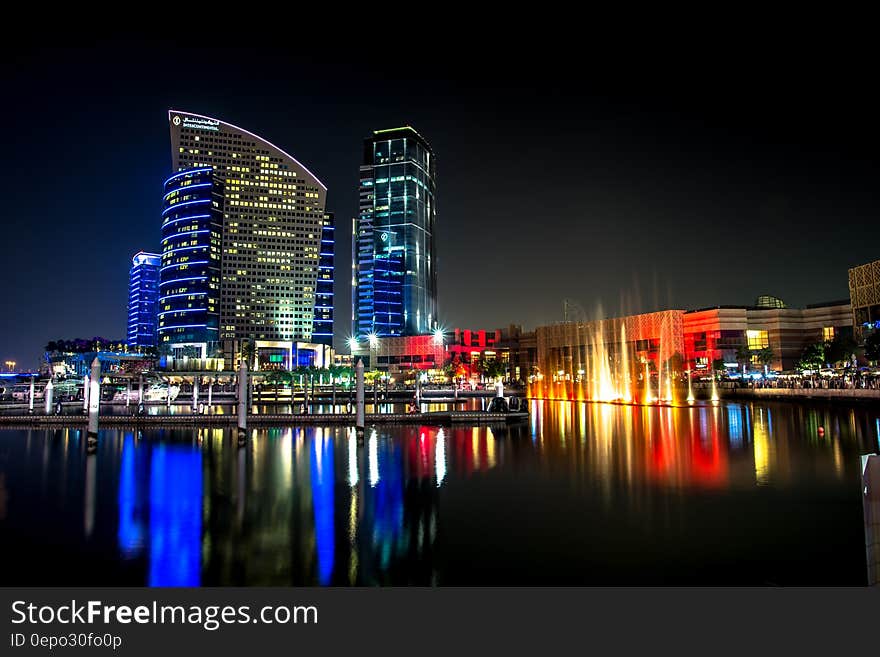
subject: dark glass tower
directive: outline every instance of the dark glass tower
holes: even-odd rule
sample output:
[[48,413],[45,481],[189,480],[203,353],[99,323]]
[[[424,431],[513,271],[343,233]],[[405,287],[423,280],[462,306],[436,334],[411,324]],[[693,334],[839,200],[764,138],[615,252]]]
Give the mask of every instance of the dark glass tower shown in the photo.
[[127,339],[128,345],[133,348],[152,347],[157,347],[157,318],[159,294],[160,255],[141,251],[132,258],[132,266],[130,272]]
[[218,340],[220,321],[220,288],[224,197],[222,182],[214,175],[212,167],[199,167],[182,171],[172,176],[165,182],[164,191],[162,233],[162,263],[159,286],[160,292],[158,320],[159,345],[163,352],[175,355],[210,356]]
[[334,215],[326,212],[322,224],[321,244],[319,255],[318,276],[316,286],[316,296],[312,337],[312,342],[332,346],[333,342],[334,300],[334,257],[335,231]]
[[360,338],[370,334],[389,336],[427,334],[437,326],[436,262],[434,238],[436,214],[435,195],[435,158],[427,141],[410,126],[377,131],[364,141],[364,159],[360,171],[360,206],[353,237],[353,333]]

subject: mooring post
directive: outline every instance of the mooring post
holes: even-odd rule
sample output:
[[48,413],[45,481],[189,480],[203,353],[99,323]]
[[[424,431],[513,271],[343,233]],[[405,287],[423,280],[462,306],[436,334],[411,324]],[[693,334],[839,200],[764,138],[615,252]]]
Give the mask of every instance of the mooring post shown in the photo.
[[93,452],[97,449],[98,427],[98,422],[100,406],[100,383],[101,367],[100,362],[96,356],[93,361],[91,367],[89,394],[88,419],[88,430],[87,435],[88,451]]
[[29,414],[34,414],[34,407],[35,385],[35,377],[31,376],[30,380],[29,397]]
[[242,358],[239,372],[238,383],[238,440],[239,446],[243,446],[246,440],[247,424],[247,415],[248,393],[249,389],[248,380],[248,366],[245,358]]
[[880,454],[866,454],[861,456],[863,509],[866,553],[867,573],[868,585],[873,586],[880,586]]
[[83,413],[84,415],[88,413],[89,404],[89,400],[90,380],[88,375],[84,375],[83,380]]
[[47,384],[44,391],[45,413],[47,415],[51,414],[52,410],[53,398],[53,384],[51,378]]
[[359,438],[363,438],[365,425],[364,367],[362,359],[358,359],[355,367],[356,381],[356,432]]

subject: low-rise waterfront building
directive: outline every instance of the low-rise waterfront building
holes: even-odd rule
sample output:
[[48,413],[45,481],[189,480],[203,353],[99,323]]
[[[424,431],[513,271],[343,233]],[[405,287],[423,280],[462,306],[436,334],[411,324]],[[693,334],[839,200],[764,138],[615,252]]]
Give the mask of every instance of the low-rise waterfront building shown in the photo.
[[[757,369],[764,367],[777,371],[793,369],[808,345],[852,336],[852,316],[850,305],[844,300],[809,305],[805,308],[790,308],[776,297],[760,297],[754,306],[719,306],[690,310],[675,309],[587,322],[566,322],[537,328],[537,359],[542,372],[575,378],[598,348],[612,360],[621,359],[623,350],[631,362],[648,363],[654,370],[666,366],[672,359],[674,369],[708,370],[719,360],[732,369],[743,365]],[[770,353],[770,362],[762,362],[761,353]],[[743,362],[746,353],[748,363]]]

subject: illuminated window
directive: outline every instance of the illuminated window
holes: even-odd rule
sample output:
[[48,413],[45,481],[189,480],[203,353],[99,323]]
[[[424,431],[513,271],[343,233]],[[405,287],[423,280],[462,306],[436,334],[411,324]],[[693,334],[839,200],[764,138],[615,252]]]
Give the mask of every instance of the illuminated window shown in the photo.
[[747,344],[749,350],[757,350],[769,347],[769,341],[768,332],[765,330],[746,330]]
[[833,341],[835,336],[835,331],[834,327],[823,327],[823,341]]

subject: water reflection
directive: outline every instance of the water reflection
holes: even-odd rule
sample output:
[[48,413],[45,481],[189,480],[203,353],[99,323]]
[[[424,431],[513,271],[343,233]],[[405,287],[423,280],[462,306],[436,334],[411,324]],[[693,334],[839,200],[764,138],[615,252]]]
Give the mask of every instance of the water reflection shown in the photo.
[[480,583],[776,582],[859,584],[864,576],[864,549],[859,522],[858,455],[877,446],[880,422],[873,411],[767,404],[696,405],[679,408],[545,402],[531,404],[531,418],[523,424],[473,427],[379,426],[360,439],[346,427],[289,427],[251,430],[249,442],[241,449],[228,429],[102,430],[98,455],[87,455],[78,429],[0,430],[0,549],[7,562],[22,565],[12,575],[20,583],[191,585],[358,585]]
[[147,505],[148,497],[149,471],[148,450],[138,450],[135,446],[134,432],[124,432],[117,501],[119,513],[117,537],[121,553],[126,557],[133,558],[138,556],[144,548],[147,534],[146,529],[149,516]]
[[325,429],[319,428],[312,440],[311,463],[311,479],[318,564],[318,582],[323,585],[330,584],[333,572],[335,548],[334,525],[334,453],[332,439],[324,435]]
[[202,452],[187,445],[160,443],[153,446],[151,456],[149,521],[150,533],[150,561],[148,582],[150,586],[197,586],[201,583],[202,495]]

